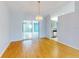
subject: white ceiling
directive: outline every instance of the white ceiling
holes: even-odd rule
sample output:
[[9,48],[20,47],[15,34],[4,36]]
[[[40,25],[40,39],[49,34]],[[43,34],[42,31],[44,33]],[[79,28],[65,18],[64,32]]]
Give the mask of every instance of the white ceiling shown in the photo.
[[[38,13],[38,5],[37,1],[10,1],[8,2],[7,2],[10,9],[13,13],[17,13],[16,12],[20,13],[24,13],[28,15],[37,15]],[[63,6],[68,4],[69,3],[71,2],[69,1],[41,1],[40,4],[40,11],[41,15],[48,15],[53,13],[59,8],[63,7]]]

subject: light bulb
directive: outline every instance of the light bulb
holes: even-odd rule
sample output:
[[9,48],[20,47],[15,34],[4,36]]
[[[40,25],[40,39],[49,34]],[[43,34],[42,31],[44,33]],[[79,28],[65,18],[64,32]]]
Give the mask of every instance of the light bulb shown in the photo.
[[40,21],[41,20],[44,18],[41,16],[36,16],[36,20]]

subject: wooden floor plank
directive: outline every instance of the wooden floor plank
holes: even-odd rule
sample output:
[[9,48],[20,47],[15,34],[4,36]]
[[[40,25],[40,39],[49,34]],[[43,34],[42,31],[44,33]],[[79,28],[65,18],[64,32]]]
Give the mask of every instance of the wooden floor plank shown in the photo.
[[5,52],[2,56],[2,58],[70,58],[72,57],[75,58],[73,57],[78,58],[79,56],[79,50],[77,50],[68,46],[65,45],[57,42],[53,40],[49,40],[49,39],[44,38],[39,40],[38,41],[28,40],[13,42],[11,43]]

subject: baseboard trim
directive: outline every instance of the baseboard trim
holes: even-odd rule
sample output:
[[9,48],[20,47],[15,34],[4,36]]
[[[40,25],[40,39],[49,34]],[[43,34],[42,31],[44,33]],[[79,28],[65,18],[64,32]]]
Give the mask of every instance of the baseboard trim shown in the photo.
[[9,42],[0,54],[0,59],[4,53],[10,44],[12,42]]
[[79,48],[76,48],[72,46],[69,44],[67,44],[63,42],[57,41],[60,43],[70,47],[74,49],[79,50]]
[[[57,39],[57,40],[53,40],[58,42],[60,43],[70,47],[74,49],[79,50],[79,48],[76,48],[70,45],[60,41]],[[50,38],[52,40],[54,39]]]

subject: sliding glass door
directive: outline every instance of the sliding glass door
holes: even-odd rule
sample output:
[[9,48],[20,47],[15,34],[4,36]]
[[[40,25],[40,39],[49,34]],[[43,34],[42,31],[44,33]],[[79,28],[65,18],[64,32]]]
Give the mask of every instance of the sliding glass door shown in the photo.
[[23,38],[24,39],[37,39],[38,37],[38,32],[39,32],[38,28],[39,30],[38,25],[38,21],[27,21],[27,20],[23,22],[22,26]]

